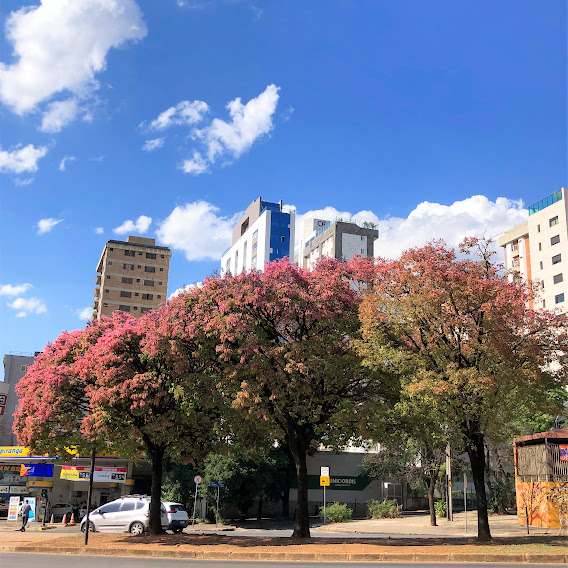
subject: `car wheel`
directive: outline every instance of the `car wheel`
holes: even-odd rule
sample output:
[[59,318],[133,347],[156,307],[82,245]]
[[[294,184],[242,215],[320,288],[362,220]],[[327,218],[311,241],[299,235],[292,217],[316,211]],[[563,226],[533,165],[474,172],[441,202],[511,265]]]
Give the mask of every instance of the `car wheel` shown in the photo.
[[143,523],[138,521],[134,522],[130,525],[130,527],[129,532],[134,535],[141,535],[145,532],[145,528]]
[[[95,529],[94,523],[90,521],[89,524],[89,532],[96,532]],[[86,529],[86,523],[85,523],[81,525],[81,532],[83,532],[84,533]]]
[[183,528],[175,528],[171,530],[174,532],[172,533],[176,534],[181,533],[183,530]]

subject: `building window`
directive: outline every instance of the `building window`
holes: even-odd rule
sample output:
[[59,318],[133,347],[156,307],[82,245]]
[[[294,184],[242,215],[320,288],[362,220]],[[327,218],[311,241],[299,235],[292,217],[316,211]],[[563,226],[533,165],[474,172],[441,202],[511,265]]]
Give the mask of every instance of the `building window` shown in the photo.
[[127,277],[122,277],[122,283],[125,284],[133,284],[133,278]]
[[540,270],[544,269],[543,268],[543,261],[540,261]]
[[554,284],[557,284],[563,281],[563,275],[561,272],[560,274],[554,275],[553,280]]
[[539,251],[542,251],[542,243],[539,243],[538,246]]
[[132,264],[125,264],[127,263],[123,264],[123,269],[126,270],[134,270],[134,265]]
[[559,220],[557,215],[549,220],[549,227],[552,227],[558,224]]
[[114,250],[113,247],[110,247],[109,250],[112,251]]
[[251,261],[251,268],[254,268],[256,265],[257,259],[257,255],[254,255]]
[[138,310],[138,307],[136,306],[133,307],[134,310]]
[[161,299],[161,295],[157,295],[157,298],[160,299]]
[[155,267],[151,266],[145,266],[144,270],[148,273],[155,273]]
[[541,282],[541,287],[543,291],[545,287],[545,282],[543,279]]
[[141,312],[142,314],[150,312],[153,309],[149,307],[141,307]]
[[251,252],[253,252],[257,249],[258,243],[255,242],[252,246],[251,248]]
[[158,269],[161,271],[159,272],[163,272],[163,268]]
[[564,302],[564,293],[562,293],[555,296],[555,304],[561,303]]
[[164,255],[160,255],[160,256],[163,260],[164,256]]
[[109,275],[107,275],[106,278],[109,279],[112,277]]
[[108,303],[103,303],[103,307],[108,307]]
[[538,224],[537,227],[537,232],[541,233],[540,232],[541,228],[540,230],[540,224]]
[[511,249],[512,251],[516,251],[518,248],[518,242],[514,242],[513,244],[512,242]]
[[28,365],[21,365],[20,368],[20,372],[25,372],[27,371]]
[[124,305],[119,305],[119,310],[126,312],[130,312],[130,306]]
[[552,263],[553,265],[561,262],[561,254],[557,254],[552,257]]
[[546,307],[546,303],[544,299],[542,302],[542,308],[545,308]]
[[105,293],[109,293],[109,289],[105,289],[104,291]]
[[108,265],[112,265],[112,262],[110,261],[109,260]]
[[135,297],[138,297],[139,295],[139,293],[137,292],[135,292]]
[[127,248],[124,252],[124,254],[125,256],[134,257],[136,253],[135,252],[134,250],[129,250]]
[[140,269],[143,267],[141,265],[137,265],[137,268]]
[[154,285],[154,281],[150,280],[144,280],[144,286],[149,286],[153,287]]
[[283,235],[281,238],[281,242],[285,242],[285,238]]
[[120,293],[120,297],[132,298],[132,292],[126,291],[121,291]]
[[551,245],[554,245],[559,243],[560,241],[560,237],[561,236],[557,235],[551,238]]
[[142,297],[142,299],[145,300],[153,300],[153,294],[144,294],[143,292]]
[[254,239],[258,237],[258,229],[254,231],[252,235],[253,240]]
[[158,284],[159,285],[161,286],[163,284],[162,281],[159,281]]
[[158,256],[154,253],[146,253],[146,258],[149,259],[156,259],[157,257]]

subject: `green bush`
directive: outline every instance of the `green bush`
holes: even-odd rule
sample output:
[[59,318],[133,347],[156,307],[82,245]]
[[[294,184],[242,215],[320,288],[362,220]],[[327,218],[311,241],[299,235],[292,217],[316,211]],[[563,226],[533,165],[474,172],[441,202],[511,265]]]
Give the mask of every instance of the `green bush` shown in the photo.
[[488,511],[493,514],[505,514],[507,509],[515,506],[515,499],[514,486],[511,480],[501,481],[503,480],[498,480],[494,483],[489,485]]
[[[346,504],[342,504],[335,502],[325,507],[325,513],[326,521],[331,523],[335,523],[344,522],[350,520],[353,512],[352,509],[348,508]],[[319,516],[322,520],[324,517],[324,507],[322,506],[319,510]]]
[[399,505],[395,499],[389,500],[385,499],[381,501],[373,499],[367,502],[368,517],[375,519],[380,518],[399,518]]
[[447,506],[445,501],[435,501],[434,506],[435,512],[437,517],[446,517],[447,515]]

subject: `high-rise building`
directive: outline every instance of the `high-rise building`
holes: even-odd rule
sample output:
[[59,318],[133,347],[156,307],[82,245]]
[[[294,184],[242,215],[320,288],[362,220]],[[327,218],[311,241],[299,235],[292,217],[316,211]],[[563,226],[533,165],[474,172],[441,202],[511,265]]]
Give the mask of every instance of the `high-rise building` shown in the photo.
[[106,243],[97,266],[96,288],[94,292],[93,319],[99,319],[117,310],[129,312],[136,318],[166,301],[170,258],[172,253],[168,247],[156,246],[155,239],[133,236],[129,236],[126,241],[111,240]]
[[244,271],[255,270],[264,270],[265,263],[286,257],[293,258],[294,244],[295,211],[284,211],[282,201],[275,203],[264,201],[259,197],[249,205],[243,216],[233,228],[232,246],[223,253],[221,263],[221,275],[229,273],[236,275]]
[[303,227],[302,238],[295,255],[295,262],[300,266],[311,270],[320,258],[328,257],[343,261],[350,260],[355,256],[374,257],[374,243],[378,238],[379,232],[372,223],[364,223],[362,227],[350,220],[349,221],[337,219],[332,221],[310,218],[305,218]]
[[[568,205],[566,199],[567,188],[562,188],[529,207],[529,213],[527,221],[507,231],[498,241],[504,251],[505,267],[516,271],[530,286],[538,280],[537,300],[531,304],[531,308],[559,309],[563,312],[568,312],[568,272],[564,267],[568,265]],[[567,279],[564,281],[564,272],[567,272]]]

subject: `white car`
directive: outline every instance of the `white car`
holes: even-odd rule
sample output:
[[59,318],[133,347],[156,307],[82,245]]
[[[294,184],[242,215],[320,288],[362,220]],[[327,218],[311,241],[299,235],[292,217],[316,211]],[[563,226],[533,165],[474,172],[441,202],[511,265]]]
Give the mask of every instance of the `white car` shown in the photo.
[[171,530],[175,533],[181,532],[189,523],[189,517],[183,506],[179,503],[167,502],[162,502],[162,509],[166,513],[168,522],[167,526],[163,528],[167,530]]
[[54,522],[60,522],[63,518],[64,515],[68,515],[70,520],[71,515],[73,508],[71,504],[65,503],[59,503],[51,506],[50,509],[50,517],[52,514],[54,518]]

